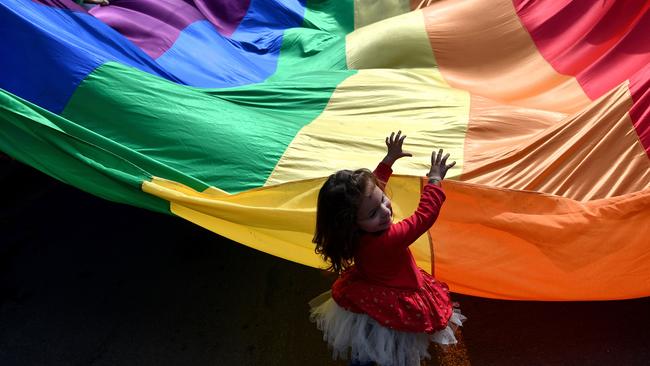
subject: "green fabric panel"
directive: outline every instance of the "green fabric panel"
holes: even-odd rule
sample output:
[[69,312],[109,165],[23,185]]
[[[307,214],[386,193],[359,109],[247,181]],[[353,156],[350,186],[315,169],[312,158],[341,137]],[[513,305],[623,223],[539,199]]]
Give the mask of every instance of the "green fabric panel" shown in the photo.
[[296,74],[324,70],[347,70],[345,36],[354,29],[354,0],[329,0],[327,1],[307,1],[302,27],[287,29],[283,36],[283,41],[276,71],[268,80],[277,80],[286,78]]
[[333,91],[340,82],[352,73],[348,71],[331,71],[302,74],[277,82],[271,80],[258,84],[226,89],[199,89],[176,84],[117,63],[107,63],[93,72],[78,88],[62,114],[66,118],[132,152],[139,157],[134,163],[152,175],[182,183],[200,191],[212,185],[233,194],[263,185],[287,147],[299,130],[318,116],[326,106]]
[[354,31],[354,0],[308,0],[306,4],[306,10],[304,16],[302,27],[307,28],[318,29],[332,33],[344,37],[348,33]]
[[68,120],[39,107],[0,88],[0,149],[14,158],[66,183],[75,186],[100,197],[118,202],[130,204],[161,212],[169,213],[167,202],[144,193],[141,189],[142,181],[152,178],[149,173],[131,162],[139,159],[133,152]]
[[0,150],[60,180],[107,199],[168,213],[168,204],[141,191],[141,182],[156,176],[182,183],[200,191],[212,186],[234,193],[262,186],[297,132],[323,111],[337,85],[355,72],[346,70],[345,37],[354,27],[353,1],[308,1],[303,27],[286,30],[277,72],[264,83],[225,89],[200,89],[175,84],[118,63],[104,64],[87,77],[77,90],[60,117],[2,90],[0,118],[4,125],[0,137]]

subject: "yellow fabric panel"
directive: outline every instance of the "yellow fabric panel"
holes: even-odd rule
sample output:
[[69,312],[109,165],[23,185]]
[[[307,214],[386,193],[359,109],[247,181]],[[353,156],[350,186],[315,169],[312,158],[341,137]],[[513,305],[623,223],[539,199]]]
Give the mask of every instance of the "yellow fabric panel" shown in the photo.
[[[455,181],[445,181],[444,186],[447,197],[439,218],[430,231],[434,245],[435,271],[437,278],[448,283],[453,291],[483,297],[533,300],[593,300],[629,298],[645,296],[650,285],[650,253],[647,249],[647,239],[650,235],[650,210],[650,189],[612,198],[583,203],[565,198],[533,192],[511,190]],[[175,182],[155,178],[143,184],[144,191],[169,201],[172,212],[203,227],[263,252],[314,267],[323,267],[311,241],[315,220],[315,200],[324,179],[314,179],[261,188],[233,195],[217,196],[210,193],[197,192]],[[392,197],[396,220],[410,215],[417,206],[421,177],[392,176],[387,190]],[[419,266],[427,271],[431,267],[428,237],[424,235],[411,247]]]
[[[143,191],[169,201],[171,211],[175,214],[214,232],[258,250],[292,261],[315,267],[324,267],[323,261],[314,253],[314,245],[311,241],[315,226],[315,203],[324,179],[314,179],[295,182],[252,190],[233,195],[225,194],[215,194],[209,190],[205,192],[197,192],[186,186],[176,182],[154,177],[151,182],[144,182],[142,187]],[[387,192],[392,197],[392,205],[395,219],[399,220],[412,214],[415,210],[419,201],[420,191],[419,177],[393,176],[388,183]],[[426,233],[411,246],[414,256],[423,269],[429,270],[431,256],[428,237]]]
[[357,29],[384,19],[407,13],[411,10],[410,0],[354,0],[354,27]]
[[346,38],[346,55],[348,69],[393,68],[410,68],[435,67],[436,63],[426,31],[422,11],[416,10],[371,24],[348,34]]
[[444,148],[458,164],[447,174],[449,178],[458,177],[463,167],[463,149],[469,114],[469,93],[448,87],[436,69],[383,70],[361,70],[341,83],[334,92],[327,107],[319,117],[301,129],[284,153],[265,185],[270,185],[310,178],[325,177],[340,169],[354,169],[362,167],[373,169],[385,153],[385,138],[388,132],[400,129],[407,135],[404,149],[412,153],[413,157],[401,159],[393,167],[395,174],[424,176],[430,167],[430,154],[433,148]]

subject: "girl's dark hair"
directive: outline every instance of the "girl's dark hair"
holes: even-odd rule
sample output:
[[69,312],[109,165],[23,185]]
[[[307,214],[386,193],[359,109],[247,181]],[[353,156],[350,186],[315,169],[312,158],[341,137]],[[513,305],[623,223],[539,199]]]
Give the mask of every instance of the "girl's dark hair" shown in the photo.
[[329,270],[339,273],[352,265],[354,261],[354,255],[358,246],[361,232],[356,223],[357,219],[357,213],[362,197],[368,186],[369,182],[379,185],[378,180],[369,169],[359,169],[354,171],[348,170],[341,170],[331,175],[320,189],[318,197],[315,235],[312,241],[316,244],[315,252],[323,257],[326,262],[330,264]]

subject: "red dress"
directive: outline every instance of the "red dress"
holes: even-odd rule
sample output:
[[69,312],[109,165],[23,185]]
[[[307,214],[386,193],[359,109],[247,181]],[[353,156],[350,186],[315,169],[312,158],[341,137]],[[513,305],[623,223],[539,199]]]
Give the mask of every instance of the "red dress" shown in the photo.
[[[444,190],[433,184],[427,184],[423,190],[418,208],[413,215],[397,223],[392,224],[387,230],[377,233],[367,233],[361,238],[359,248],[355,256],[355,265],[343,272],[332,288],[332,297],[339,306],[354,313],[365,313],[384,326],[400,331],[433,333],[445,328],[453,312],[452,304],[449,295],[448,286],[417,267],[409,246],[430,228],[438,216],[441,206],[445,199]],[[380,163],[374,173],[380,181],[387,182],[392,172],[388,165]]]

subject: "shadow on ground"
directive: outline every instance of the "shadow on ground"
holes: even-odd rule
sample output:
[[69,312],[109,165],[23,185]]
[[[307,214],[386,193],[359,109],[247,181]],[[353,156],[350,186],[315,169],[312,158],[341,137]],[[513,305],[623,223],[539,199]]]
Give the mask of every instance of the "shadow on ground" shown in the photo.
[[[267,255],[230,241],[180,219],[102,200],[60,183],[17,162],[3,161],[0,178],[2,199],[0,203],[0,365],[94,365],[175,365],[332,365],[320,334],[308,320],[306,302],[329,287],[334,278],[326,273]],[[480,365],[647,365],[650,357],[650,299],[605,302],[547,303],[498,301],[457,295],[463,311],[470,319],[462,333],[467,351],[465,364]],[[430,365],[455,363],[435,350]]]

